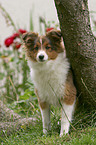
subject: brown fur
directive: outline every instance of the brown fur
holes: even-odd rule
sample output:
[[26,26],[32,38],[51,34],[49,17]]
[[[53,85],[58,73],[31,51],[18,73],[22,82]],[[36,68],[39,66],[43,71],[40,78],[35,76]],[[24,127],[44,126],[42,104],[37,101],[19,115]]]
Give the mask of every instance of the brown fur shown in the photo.
[[71,70],[68,74],[65,86],[65,91],[64,89],[65,94],[63,99],[61,99],[61,102],[63,102],[67,104],[68,105],[72,105],[74,103],[76,96],[76,89],[73,83],[72,74]]
[[36,88],[35,89],[34,91],[36,96],[37,96],[39,105],[41,108],[42,109],[44,109],[48,107],[49,105],[45,102],[41,102],[39,96],[38,97],[38,92]]
[[37,51],[36,50],[30,51],[25,45],[26,58],[29,57],[27,58],[34,62],[38,61],[36,59]]
[[41,109],[45,109],[49,107],[49,105],[45,102],[39,102],[40,107]]

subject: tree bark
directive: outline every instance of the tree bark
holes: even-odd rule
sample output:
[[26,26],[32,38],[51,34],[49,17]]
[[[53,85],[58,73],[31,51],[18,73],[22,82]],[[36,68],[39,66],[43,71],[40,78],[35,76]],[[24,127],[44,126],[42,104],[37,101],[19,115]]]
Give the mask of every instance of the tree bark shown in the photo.
[[55,2],[56,7],[62,33],[63,38],[64,40],[67,56],[69,59],[73,71],[75,83],[77,90],[77,95],[79,99],[79,104],[84,104],[85,107],[90,108],[95,108],[96,110],[96,52],[95,54],[96,48],[96,41],[92,33],[90,25],[89,14],[87,0],[54,0]]

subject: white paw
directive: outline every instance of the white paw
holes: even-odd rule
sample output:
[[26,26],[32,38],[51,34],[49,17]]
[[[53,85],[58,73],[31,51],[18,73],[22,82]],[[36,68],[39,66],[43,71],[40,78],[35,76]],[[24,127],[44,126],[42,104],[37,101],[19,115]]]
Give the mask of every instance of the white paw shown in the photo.
[[47,129],[44,128],[43,131],[44,134],[47,134]]
[[63,133],[60,133],[60,137],[64,136],[63,135]]
[[60,132],[60,137],[62,137],[64,135],[68,134],[68,130],[64,130]]

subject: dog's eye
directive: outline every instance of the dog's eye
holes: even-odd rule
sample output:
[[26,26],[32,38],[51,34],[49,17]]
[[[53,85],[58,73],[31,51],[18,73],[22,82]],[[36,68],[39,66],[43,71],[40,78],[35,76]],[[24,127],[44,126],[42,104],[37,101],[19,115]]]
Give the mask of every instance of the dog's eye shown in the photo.
[[32,42],[31,38],[30,40],[29,38],[26,42],[27,44],[31,44]]
[[37,46],[33,49],[38,50],[38,46]]
[[50,47],[48,46],[46,46],[46,49],[50,49]]
[[32,41],[33,40],[29,39],[25,42],[29,44],[30,43],[32,43]]

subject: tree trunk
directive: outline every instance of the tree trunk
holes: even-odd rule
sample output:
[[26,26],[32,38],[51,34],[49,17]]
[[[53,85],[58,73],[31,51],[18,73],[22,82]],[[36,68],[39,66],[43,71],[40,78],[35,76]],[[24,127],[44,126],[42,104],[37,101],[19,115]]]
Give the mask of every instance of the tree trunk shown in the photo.
[[96,44],[95,39],[92,33],[90,25],[89,14],[87,0],[54,0],[56,6],[61,29],[64,40],[67,56],[69,59],[73,71],[75,84],[77,89],[77,95],[79,99],[79,105],[84,104],[85,107],[91,108],[91,107],[96,109],[96,54],[95,52],[96,48]]

